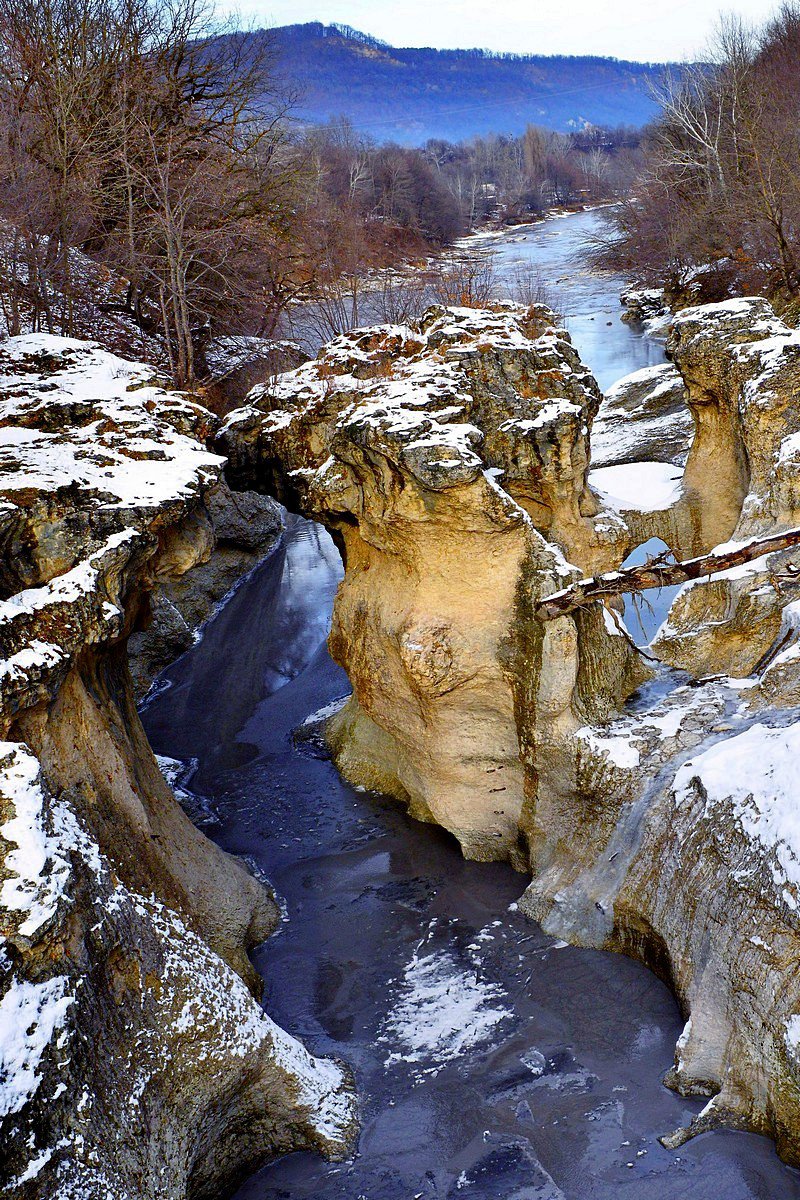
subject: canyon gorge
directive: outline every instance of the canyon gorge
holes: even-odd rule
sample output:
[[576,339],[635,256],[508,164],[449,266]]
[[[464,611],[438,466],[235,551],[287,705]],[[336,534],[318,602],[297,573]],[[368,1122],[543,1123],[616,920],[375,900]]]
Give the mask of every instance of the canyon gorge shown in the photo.
[[[335,1165],[356,1153],[360,1065],[313,1053],[260,1008],[261,979],[248,953],[282,940],[280,902],[265,879],[216,845],[186,814],[202,790],[164,750],[167,706],[184,704],[187,681],[152,691],[140,718],[135,702],[163,666],[194,644],[194,633],[232,586],[299,529],[277,506],[325,527],[342,559],[329,640],[333,692],[298,716],[287,698],[286,735],[333,759],[344,781],[379,807],[382,797],[458,841],[466,872],[508,868],[484,936],[554,946],[621,952],[651,969],[676,995],[683,1024],[666,1083],[681,1097],[703,1097],[661,1132],[664,1163],[691,1137],[722,1127],[771,1137],[785,1163],[800,1166],[800,985],[793,965],[800,946],[800,822],[798,812],[800,624],[792,546],[683,585],[643,653],[619,598],[549,618],[540,603],[585,577],[612,573],[653,538],[680,560],[800,527],[800,337],[760,298],[688,308],[668,318],[667,361],[599,381],[547,306],[432,307],[417,321],[358,330],[331,341],[315,359],[260,384],[224,419],[99,346],[37,333],[0,345],[3,745],[0,754],[3,1112],[11,1196],[176,1199],[222,1195],[267,1160],[294,1150],[322,1152]],[[429,1195],[470,1194],[469,1167]],[[269,605],[235,639],[268,638]],[[402,1038],[397,1017],[382,1026],[391,1057]],[[547,1068],[529,1057],[528,1076],[547,1079]]]

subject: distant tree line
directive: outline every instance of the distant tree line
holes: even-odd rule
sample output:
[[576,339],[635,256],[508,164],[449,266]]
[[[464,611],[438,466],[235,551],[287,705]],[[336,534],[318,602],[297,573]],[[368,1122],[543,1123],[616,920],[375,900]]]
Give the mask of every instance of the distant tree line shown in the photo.
[[759,292],[792,306],[800,297],[800,6],[787,2],[761,29],[753,29],[734,17],[720,24],[710,65],[685,71],[682,80],[664,89],[662,117],[647,130],[643,143],[643,170],[634,192],[611,214],[609,232],[596,256],[598,262],[666,284],[677,296],[713,300],[734,292]]
[[301,313],[287,305],[281,314],[281,325],[308,347],[359,324],[380,320],[408,320],[430,303],[485,304],[500,292],[526,303],[548,300],[540,280],[528,277],[500,282],[485,252],[449,249],[458,237],[482,225],[531,221],[556,206],[579,206],[624,195],[637,170],[639,136],[635,130],[586,130],[565,136],[530,125],[521,137],[499,135],[455,144],[437,138],[418,150],[374,142],[343,117],[307,132],[297,143],[298,160],[307,174],[306,202],[301,223],[313,263],[306,294],[313,303]]
[[[628,65],[640,71],[649,64],[620,59],[607,55],[543,55],[496,51],[479,47],[446,49],[431,47],[413,47],[415,54],[426,54],[456,62],[460,60],[481,60],[516,63],[538,63],[544,58],[556,64],[592,64],[598,62],[609,62],[622,65]],[[349,25],[336,22],[326,25],[322,22],[309,22],[304,25],[288,26],[289,30],[300,30],[315,33],[322,37],[337,35],[345,40],[357,42],[375,49],[384,49],[395,54],[402,53],[402,47],[395,47],[383,40],[358,30]],[[659,62],[655,69],[659,72],[663,66]]]
[[494,215],[508,224],[544,214],[550,208],[615,199],[626,195],[639,168],[639,130],[622,127],[613,130],[591,127],[565,135],[530,124],[521,136],[500,135],[478,137],[456,145],[435,139],[427,142],[423,151],[459,202],[462,218],[470,227]]

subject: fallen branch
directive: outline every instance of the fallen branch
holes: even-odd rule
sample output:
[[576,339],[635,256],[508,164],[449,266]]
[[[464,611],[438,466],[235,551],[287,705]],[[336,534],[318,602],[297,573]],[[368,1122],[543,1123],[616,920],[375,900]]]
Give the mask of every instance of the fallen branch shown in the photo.
[[[754,538],[733,548],[719,547],[707,554],[681,562],[669,561],[671,552],[666,552],[644,564],[581,579],[569,587],[542,599],[536,606],[536,614],[540,620],[552,620],[595,602],[627,593],[679,585],[691,580],[714,575],[744,564],[767,554],[800,544],[800,529],[796,528],[764,538]],[[800,576],[800,570],[784,568],[787,581]]]

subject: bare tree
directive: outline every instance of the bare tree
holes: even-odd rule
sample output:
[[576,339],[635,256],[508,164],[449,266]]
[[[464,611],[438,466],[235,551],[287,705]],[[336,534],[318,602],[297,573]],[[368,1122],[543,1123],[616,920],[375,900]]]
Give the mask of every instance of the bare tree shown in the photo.
[[800,227],[800,80],[796,69],[800,56],[800,9],[794,3],[782,6],[772,21],[758,33],[734,17],[721,21],[707,66],[687,68],[661,93],[662,115],[652,128],[645,145],[646,166],[635,192],[610,218],[611,234],[598,256],[601,265],[622,266],[663,279],[679,294],[687,280],[696,281],[698,266],[706,270],[704,299],[718,298],[708,290],[716,276],[706,268],[715,264],[721,290],[736,276],[740,288],[791,298],[800,293],[797,232]]

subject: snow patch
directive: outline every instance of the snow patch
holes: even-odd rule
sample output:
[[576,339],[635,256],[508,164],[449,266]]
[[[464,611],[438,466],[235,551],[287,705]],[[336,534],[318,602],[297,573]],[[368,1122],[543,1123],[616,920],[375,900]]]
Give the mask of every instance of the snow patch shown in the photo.
[[634,510],[642,512],[654,512],[670,508],[681,498],[683,470],[669,463],[653,462],[637,462],[593,469],[589,473],[589,485],[600,494],[605,504],[619,512]]
[[55,915],[58,901],[63,892],[70,873],[70,867],[58,838],[50,835],[45,828],[45,799],[41,784],[39,761],[23,746],[16,743],[0,742],[0,792],[13,804],[15,815],[0,825],[0,836],[14,847],[6,853],[4,864],[7,875],[0,890],[0,905],[9,912],[27,914],[18,928],[18,935],[29,939]]
[[613,765],[622,769],[630,770],[638,766],[640,761],[640,751],[630,736],[626,734],[618,736],[603,736],[590,726],[585,726],[577,731],[575,736],[579,738],[587,744],[593,752],[605,756]]
[[[800,775],[796,769],[800,754],[800,723],[783,728],[773,728],[757,723],[741,733],[720,742],[681,767],[674,779],[673,788],[676,805],[690,803],[694,796],[693,781],[698,780],[705,793],[703,816],[709,819],[715,818],[722,805],[732,804],[734,822],[768,861],[776,884],[800,887]],[[797,905],[790,892],[783,895],[792,908]]]
[[68,1009],[74,1002],[74,998],[66,994],[68,981],[66,977],[56,977],[41,984],[25,981],[13,982],[0,1001],[0,1118],[19,1111],[37,1091],[42,1079],[41,1066],[44,1055],[55,1034],[65,1023]]
[[489,1040],[500,1023],[513,1014],[502,1004],[503,994],[500,988],[481,978],[477,970],[458,963],[450,951],[423,951],[420,943],[405,969],[399,995],[383,1024],[378,1041],[400,1048],[391,1052],[384,1062],[387,1067],[400,1063],[429,1064],[415,1072],[417,1078],[438,1074],[447,1064],[457,1061]]

